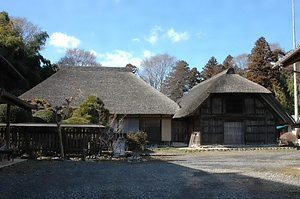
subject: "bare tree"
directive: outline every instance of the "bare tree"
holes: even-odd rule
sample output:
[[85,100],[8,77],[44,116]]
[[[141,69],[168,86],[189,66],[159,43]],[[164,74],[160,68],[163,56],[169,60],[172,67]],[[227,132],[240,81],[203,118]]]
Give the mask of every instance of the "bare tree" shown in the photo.
[[[97,144],[99,151],[100,155],[102,155],[102,151],[106,148],[110,151],[112,150],[113,144],[114,141],[117,140],[118,135],[122,134],[124,123],[124,119],[126,115],[119,115],[114,114],[109,117],[109,120],[106,126],[106,130],[102,133],[101,133],[99,137],[95,138],[93,141]],[[101,121],[101,117],[99,117],[99,121]]]
[[249,55],[245,53],[238,55],[233,58],[235,65],[240,69],[244,69],[248,68],[249,62],[249,57],[248,59]]
[[284,51],[280,45],[280,44],[276,42],[277,43],[270,43],[269,46],[271,51],[280,50],[284,52]]
[[165,54],[161,54],[155,55],[149,58],[144,59],[141,64],[141,71],[140,75],[142,79],[148,83],[156,89],[160,91],[162,90],[162,86],[165,79],[167,75],[170,71],[172,67],[176,64],[176,58],[166,53]]
[[70,66],[80,66],[84,67],[89,66],[95,67],[97,66],[101,66],[101,64],[99,63],[97,63],[95,53],[94,55],[91,51],[87,51],[83,49],[74,48],[72,49],[67,49],[65,56],[61,58],[60,59],[57,64],[59,67]]
[[55,113],[56,117],[56,121],[57,129],[59,137],[59,143],[60,147],[61,159],[64,159],[64,150],[62,138],[61,126],[62,122],[65,118],[68,112],[69,108],[69,106],[73,98],[72,97],[70,98],[66,98],[66,103],[61,106],[57,106],[53,108],[53,112]]
[[[16,32],[21,39],[24,44],[27,48],[39,48],[37,49],[32,49],[35,50],[43,50],[46,39],[48,36],[49,35],[45,32],[42,32],[40,27],[39,27],[26,19],[27,18],[13,17],[15,18],[11,18],[11,19],[13,23],[13,28],[14,32]],[[42,41],[42,43],[39,43],[39,41]]]

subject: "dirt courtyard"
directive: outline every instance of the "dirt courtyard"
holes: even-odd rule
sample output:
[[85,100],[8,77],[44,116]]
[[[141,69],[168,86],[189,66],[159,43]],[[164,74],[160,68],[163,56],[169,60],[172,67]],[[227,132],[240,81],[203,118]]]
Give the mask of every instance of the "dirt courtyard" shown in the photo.
[[140,162],[114,161],[36,161],[30,160],[0,169],[0,198],[125,198],[240,198],[300,198],[300,150],[260,150],[258,151],[198,152],[188,153],[173,151],[161,151],[152,155],[150,160]]

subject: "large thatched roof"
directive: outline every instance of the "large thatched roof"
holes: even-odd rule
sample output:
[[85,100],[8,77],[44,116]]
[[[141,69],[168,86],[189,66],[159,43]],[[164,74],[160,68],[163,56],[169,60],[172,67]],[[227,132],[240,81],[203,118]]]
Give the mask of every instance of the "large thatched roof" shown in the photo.
[[260,85],[240,76],[241,75],[235,74],[234,69],[228,69],[199,84],[192,89],[189,93],[181,98],[178,102],[181,108],[174,116],[174,118],[179,118],[186,117],[192,114],[211,94],[218,93],[252,93],[259,94],[267,97],[263,98],[270,104],[273,105],[272,108],[276,109],[275,112],[279,114],[281,118],[284,118],[284,121],[288,121],[289,123],[293,123],[293,119],[287,114],[285,110],[280,104],[273,96],[269,90]]
[[65,98],[73,97],[73,101],[71,102],[71,106],[78,106],[82,101],[86,99],[89,94],[96,94],[104,103],[106,108],[108,108],[112,114],[164,114],[173,115],[180,108],[177,104],[167,97],[153,88],[131,72],[130,69],[125,68],[103,67],[68,67],[60,70],[41,83],[20,96],[22,98],[30,99],[37,98],[44,99],[52,104],[52,106],[61,105],[65,102]]

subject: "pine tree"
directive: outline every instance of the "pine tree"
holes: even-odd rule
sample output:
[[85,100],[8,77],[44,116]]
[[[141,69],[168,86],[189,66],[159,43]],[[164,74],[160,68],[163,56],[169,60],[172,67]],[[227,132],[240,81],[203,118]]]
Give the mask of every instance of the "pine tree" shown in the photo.
[[223,65],[220,65],[217,61],[215,57],[211,57],[207,64],[204,67],[201,73],[201,78],[203,78],[203,80],[206,80],[210,78],[224,70],[222,66]]
[[249,54],[249,59],[250,63],[248,67],[248,71],[245,76],[246,78],[263,86],[271,91],[274,91],[273,85],[275,78],[274,80],[273,72],[271,69],[272,53],[268,44],[264,37],[260,37],[255,43],[255,45],[251,52],[250,56]]
[[273,69],[271,63],[278,61],[278,55],[284,55],[284,53],[281,49],[277,48],[272,51],[269,45],[263,36],[255,42],[255,45],[251,52],[249,56],[249,64],[247,73],[245,75],[246,78],[261,85],[270,90],[281,103],[283,105],[289,110],[293,109],[292,108],[291,101],[291,96],[289,92],[288,85],[288,78],[287,74],[281,71]]
[[182,97],[185,93],[189,91],[189,77],[190,71],[188,65],[188,63],[184,61],[178,61],[175,66],[173,66],[171,71],[167,76],[165,82],[164,80],[163,89],[163,93],[173,100],[176,101]]
[[237,68],[236,67],[234,63],[233,57],[230,55],[228,55],[223,62],[223,69],[233,68]]
[[24,18],[10,18],[7,12],[0,12],[0,64],[7,64],[4,59],[14,66],[18,71],[27,81],[15,81],[1,73],[2,72],[0,69],[0,86],[4,87],[8,91],[18,95],[39,83],[54,73],[57,69],[55,65],[51,64],[50,60],[43,57],[40,52],[44,48],[46,41],[49,36],[46,32],[40,30],[40,28]]
[[191,89],[202,81],[204,80],[201,78],[201,74],[197,69],[196,67],[195,67],[191,69],[189,73],[189,89]]

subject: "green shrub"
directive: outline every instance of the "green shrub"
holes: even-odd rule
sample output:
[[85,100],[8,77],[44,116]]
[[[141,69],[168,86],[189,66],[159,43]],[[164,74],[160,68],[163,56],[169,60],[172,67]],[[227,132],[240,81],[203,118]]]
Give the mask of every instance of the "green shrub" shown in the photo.
[[39,110],[34,113],[33,116],[33,121],[37,123],[55,123],[56,121],[56,116],[52,110],[42,109],[44,110]]
[[129,147],[133,150],[144,150],[146,145],[148,141],[147,140],[147,133],[142,131],[137,131],[139,132],[128,132],[126,137]]
[[80,122],[89,123],[99,123],[103,125],[106,125],[108,121],[109,116],[109,112],[108,109],[104,108],[104,103],[94,94],[92,94],[87,97],[87,99],[82,102],[77,109],[73,111],[72,117],[66,120],[66,122],[71,123],[76,122],[76,123]]
[[[15,123],[22,123],[31,122],[32,120],[32,115],[30,111],[27,111],[19,107],[15,106],[11,106],[11,118],[10,122]],[[5,123],[7,122],[6,118],[7,110],[7,105],[5,104],[1,104],[0,107],[0,122]]]
[[89,122],[90,121],[82,117],[72,117],[66,120],[63,120],[63,123],[68,124],[88,124]]

